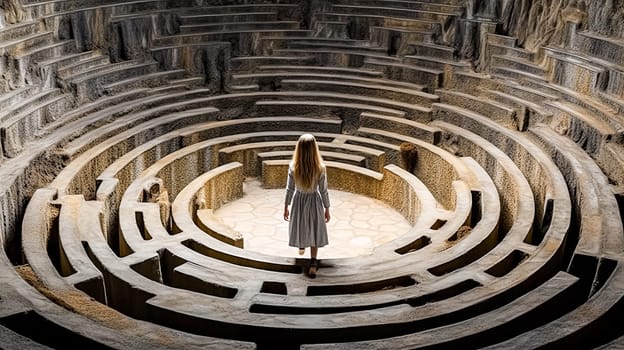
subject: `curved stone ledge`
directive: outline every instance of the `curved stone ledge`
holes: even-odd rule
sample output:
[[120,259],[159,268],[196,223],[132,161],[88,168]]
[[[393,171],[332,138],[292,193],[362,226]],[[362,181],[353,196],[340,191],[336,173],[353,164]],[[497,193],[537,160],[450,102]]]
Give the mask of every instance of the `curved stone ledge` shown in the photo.
[[171,206],[172,216],[174,220],[174,225],[173,230],[181,230],[175,227],[175,218],[181,215],[177,213],[181,211],[185,212],[189,211],[194,220],[195,224],[207,233],[220,240],[237,247],[243,248],[243,239],[240,233],[224,231],[215,228],[214,217],[209,213],[199,214],[206,210],[217,210],[221,205],[241,197],[243,194],[243,181],[242,164],[234,162],[218,167],[196,178],[183,189],[175,199]]
[[[583,1],[566,4],[561,17],[545,26],[539,2],[475,3],[452,0],[425,2],[357,0],[317,0],[130,1],[56,0],[43,3],[10,1],[0,7],[0,150],[0,243],[0,335],[6,347],[219,348],[351,349],[481,347],[616,347],[624,339],[618,325],[622,317],[623,178],[623,43],[614,36],[622,23],[603,14],[616,8]],[[265,186],[282,188],[296,139],[303,133],[315,134],[327,165],[330,187],[379,199],[401,214],[412,228],[357,258],[321,259],[315,280],[307,274],[309,259],[274,256],[244,249],[241,235],[215,218],[213,210],[242,196],[244,176],[257,176]],[[531,30],[545,35],[538,44]],[[528,27],[517,26],[524,18],[530,18]]]

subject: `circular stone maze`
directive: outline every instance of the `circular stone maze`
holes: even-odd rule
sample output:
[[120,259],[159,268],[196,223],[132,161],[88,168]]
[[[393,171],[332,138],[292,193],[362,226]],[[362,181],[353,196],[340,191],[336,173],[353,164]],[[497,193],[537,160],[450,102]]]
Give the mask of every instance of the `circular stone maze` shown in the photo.
[[[624,348],[624,209],[624,3],[620,2],[525,0],[500,1],[422,0],[5,0],[0,2],[0,317],[0,347],[4,349],[86,348],[91,349],[281,349]],[[265,189],[284,188],[289,159],[301,133],[314,133],[327,164],[330,188],[376,199],[403,215],[410,230],[360,256],[321,260],[317,278],[308,277],[306,257],[283,257],[245,249],[245,236],[220,220],[217,209],[244,196],[243,183],[252,178]]]

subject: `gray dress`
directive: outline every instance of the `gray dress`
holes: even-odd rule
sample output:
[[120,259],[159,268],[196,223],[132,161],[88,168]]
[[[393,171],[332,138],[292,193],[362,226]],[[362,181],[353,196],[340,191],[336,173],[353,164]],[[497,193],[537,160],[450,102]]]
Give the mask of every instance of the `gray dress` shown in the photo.
[[286,191],[285,205],[290,205],[292,200],[289,223],[289,245],[295,247],[301,248],[310,247],[321,247],[328,244],[328,240],[327,229],[324,217],[324,209],[330,206],[327,181],[325,172],[322,173],[311,191],[304,191],[296,187],[292,169],[289,167]]

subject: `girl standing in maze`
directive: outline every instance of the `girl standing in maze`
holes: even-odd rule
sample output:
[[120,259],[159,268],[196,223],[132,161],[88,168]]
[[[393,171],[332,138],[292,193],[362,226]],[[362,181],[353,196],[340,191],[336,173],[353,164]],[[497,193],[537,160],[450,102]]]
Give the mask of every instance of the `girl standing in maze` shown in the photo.
[[[310,247],[310,262],[308,274],[313,279],[316,275],[318,265],[317,254],[319,248],[328,244],[328,239],[326,223],[330,220],[330,205],[327,182],[326,169],[316,141],[312,134],[303,134],[298,140],[288,172],[284,213],[284,220],[289,221],[289,246],[299,247],[299,254],[304,255],[306,247]],[[292,201],[292,216],[288,209]]]

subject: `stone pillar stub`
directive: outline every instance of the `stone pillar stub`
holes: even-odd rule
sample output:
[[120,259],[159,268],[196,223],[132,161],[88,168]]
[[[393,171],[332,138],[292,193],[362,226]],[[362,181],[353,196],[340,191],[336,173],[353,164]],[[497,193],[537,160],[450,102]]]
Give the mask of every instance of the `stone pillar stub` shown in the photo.
[[562,13],[565,24],[564,23],[565,28],[564,33],[563,44],[565,48],[574,49],[576,41],[576,33],[580,28],[583,21],[586,17],[586,14],[578,9],[574,8],[566,8]]

